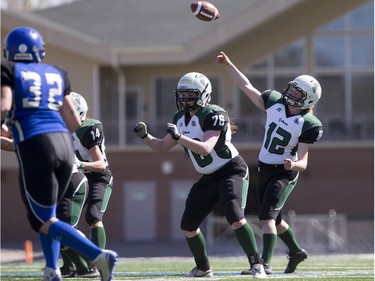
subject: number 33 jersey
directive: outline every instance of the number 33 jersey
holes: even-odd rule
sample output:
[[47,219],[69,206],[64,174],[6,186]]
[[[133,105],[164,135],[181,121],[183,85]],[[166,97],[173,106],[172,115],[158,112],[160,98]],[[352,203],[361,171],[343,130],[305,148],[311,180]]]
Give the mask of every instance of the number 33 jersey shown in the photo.
[[42,63],[16,63],[3,60],[1,63],[1,85],[9,85],[13,90],[13,105],[11,110],[8,114],[9,122],[13,132],[13,137],[16,144],[37,135],[54,132],[68,132],[65,124],[63,121],[59,110],[63,103],[64,96],[70,93],[70,83],[66,71],[59,67]]
[[322,123],[313,115],[305,110],[296,115],[288,115],[288,107],[283,101],[282,94],[276,91],[265,91],[262,95],[266,110],[265,134],[259,156],[260,161],[267,164],[283,164],[284,159],[289,158],[295,161],[298,159],[297,152],[298,144],[299,142],[312,144],[320,139],[323,133]]
[[205,156],[197,154],[184,147],[184,149],[190,158],[197,172],[204,174],[211,174],[219,169],[232,159],[239,154],[237,150],[231,142],[231,132],[229,116],[224,109],[216,105],[209,105],[203,108],[202,108],[194,115],[190,118],[189,114],[182,111],[177,112],[174,116],[173,121],[176,125],[180,133],[190,138],[201,142],[203,139],[204,132],[209,130],[220,131],[220,135],[218,141],[209,155]]

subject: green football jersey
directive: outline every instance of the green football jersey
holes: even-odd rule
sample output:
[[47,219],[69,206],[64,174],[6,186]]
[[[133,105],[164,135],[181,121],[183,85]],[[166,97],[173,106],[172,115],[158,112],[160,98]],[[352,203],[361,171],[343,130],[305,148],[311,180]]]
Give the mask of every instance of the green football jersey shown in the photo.
[[106,164],[108,164],[106,157],[105,148],[105,139],[102,122],[94,119],[86,119],[81,125],[79,129],[74,133],[72,134],[74,150],[77,157],[80,161],[87,162],[94,162],[90,155],[89,150],[96,145],[100,148],[100,150],[104,157]]
[[323,129],[322,124],[318,118],[305,110],[297,115],[292,115],[288,114],[288,107],[284,103],[282,94],[276,91],[266,91],[261,95],[264,101],[266,112],[265,134],[259,156],[259,160],[264,163],[271,164],[283,164],[284,158],[289,158],[295,161],[298,159],[297,152],[298,143],[313,143],[319,140],[323,133]]
[[174,115],[173,122],[177,127],[180,133],[192,139],[202,141],[203,137],[205,131],[212,130],[220,131],[220,136],[214,148],[209,155],[205,156],[197,154],[184,147],[185,151],[190,158],[197,172],[204,174],[210,174],[218,170],[233,158],[239,154],[237,150],[231,142],[231,132],[229,116],[224,109],[216,105],[209,105],[200,109],[196,114],[191,117],[183,111],[179,111]]

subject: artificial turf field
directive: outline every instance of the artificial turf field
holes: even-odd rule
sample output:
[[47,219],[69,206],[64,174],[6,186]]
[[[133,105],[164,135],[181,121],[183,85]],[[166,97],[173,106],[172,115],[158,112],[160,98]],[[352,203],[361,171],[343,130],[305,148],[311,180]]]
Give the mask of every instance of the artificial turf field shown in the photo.
[[[296,272],[292,274],[283,274],[287,261],[284,257],[278,256],[273,259],[273,274],[267,277],[266,280],[289,280],[287,281],[299,280],[352,280],[361,281],[374,280],[374,257],[371,253],[364,255],[333,255],[313,256],[313,255],[299,265]],[[113,280],[152,280],[156,281],[163,280],[191,280],[195,278],[187,278],[183,276],[194,266],[193,259],[180,257],[128,258],[120,257],[115,268],[113,276]],[[210,278],[199,278],[198,280],[239,280],[254,279],[249,276],[245,276],[238,274],[249,266],[244,257],[215,257],[210,258],[212,268],[214,272],[214,277]],[[37,261],[32,264],[19,263],[9,263],[1,265],[1,281],[15,281],[24,280],[31,281],[42,280],[42,272],[41,270],[44,265],[41,261]],[[83,281],[100,279],[74,278],[64,280],[76,280]]]

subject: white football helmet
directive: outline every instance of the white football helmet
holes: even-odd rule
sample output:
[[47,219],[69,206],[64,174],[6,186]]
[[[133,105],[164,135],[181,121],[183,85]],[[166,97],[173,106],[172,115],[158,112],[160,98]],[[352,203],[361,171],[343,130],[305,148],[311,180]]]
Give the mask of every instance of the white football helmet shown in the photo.
[[79,114],[81,121],[84,121],[86,118],[88,107],[86,100],[79,94],[75,92],[71,92],[70,94],[72,98],[74,105],[76,109]]
[[[313,108],[316,103],[317,103],[321,96],[322,90],[320,84],[314,77],[307,75],[301,75],[296,78],[292,81],[288,83],[288,86],[286,90],[284,90],[283,94],[286,104],[304,109]],[[303,98],[297,99],[288,93],[288,91],[291,86],[295,88],[303,94]]]
[[[176,96],[176,103],[178,110],[192,111],[200,107],[204,107],[209,103],[211,99],[212,87],[210,82],[208,78],[204,75],[200,73],[196,72],[190,72],[181,77],[178,83],[177,88],[175,92]],[[181,96],[181,92],[193,92],[197,94],[197,96],[192,98],[185,98]],[[194,105],[189,105],[188,102],[192,102],[190,101],[194,101]]]

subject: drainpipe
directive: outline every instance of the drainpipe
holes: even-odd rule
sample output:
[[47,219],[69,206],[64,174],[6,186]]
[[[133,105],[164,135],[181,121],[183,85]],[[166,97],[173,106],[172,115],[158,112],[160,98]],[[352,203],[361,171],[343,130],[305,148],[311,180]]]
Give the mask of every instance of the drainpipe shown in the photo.
[[120,54],[116,53],[112,55],[112,68],[116,74],[118,83],[117,82],[118,102],[118,127],[117,127],[119,134],[119,146],[121,147],[125,147],[126,145],[126,79],[125,74],[120,65],[119,64],[119,55]]

